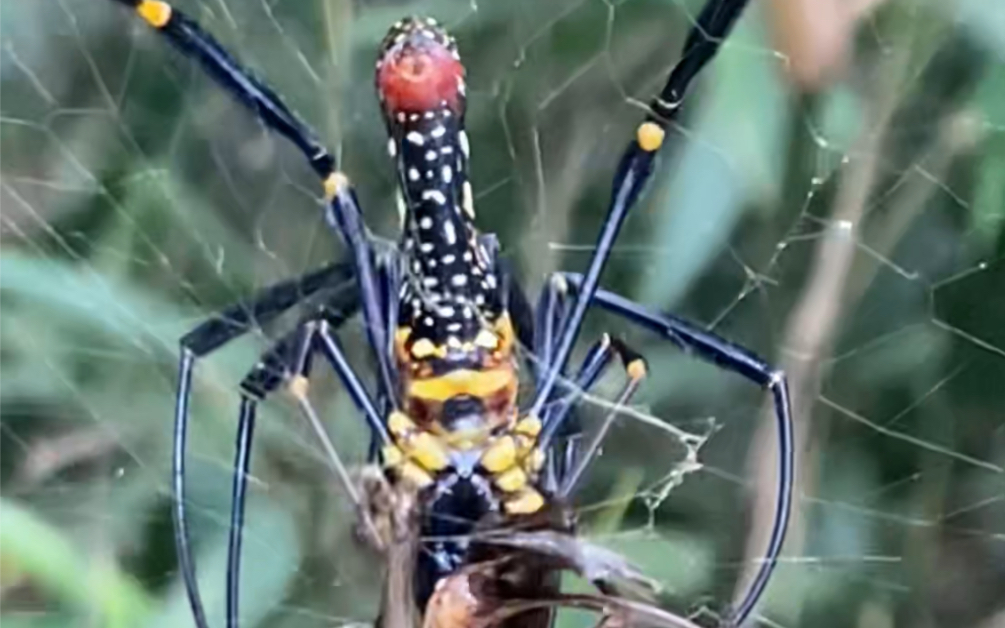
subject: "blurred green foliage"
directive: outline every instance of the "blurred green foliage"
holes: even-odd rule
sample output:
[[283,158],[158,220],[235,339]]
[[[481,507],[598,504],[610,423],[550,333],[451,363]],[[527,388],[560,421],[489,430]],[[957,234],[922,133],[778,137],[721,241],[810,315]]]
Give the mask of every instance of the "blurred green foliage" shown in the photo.
[[[996,0],[890,0],[858,24],[845,72],[812,95],[795,93],[770,35],[768,3],[757,1],[695,91],[651,189],[626,226],[603,282],[656,308],[672,308],[783,364],[808,357],[820,379],[797,419],[805,433],[795,529],[762,613],[779,627],[1000,626],[1005,620],[1005,55],[1005,11]],[[191,621],[176,569],[169,516],[168,455],[177,338],[213,309],[331,258],[339,245],[322,224],[316,183],[295,154],[114,3],[103,0],[13,1],[2,4],[2,320],[0,564],[5,626],[189,626]],[[647,99],[667,76],[699,1],[393,2],[187,0],[178,2],[262,75],[329,140],[358,187],[371,228],[382,237],[396,237],[393,183],[371,78],[375,49],[387,26],[406,13],[434,14],[452,28],[467,64],[474,181],[481,226],[496,233],[532,295],[550,269],[582,269],[603,214],[613,167]],[[707,619],[726,604],[744,554],[752,462],[771,454],[750,446],[760,417],[758,390],[607,318],[590,318],[587,337],[607,329],[645,348],[653,374],[638,403],[662,421],[709,438],[699,452],[702,470],[686,475],[665,500],[655,498],[686,451],[678,437],[640,421],[619,421],[579,498],[587,534],[620,550],[666,587],[676,610]],[[278,398],[264,409],[256,439],[243,575],[242,624],[289,628],[342,625],[372,619],[381,581],[372,556],[352,543],[352,511],[303,422]],[[214,618],[221,619],[236,384],[278,327],[229,347],[198,366],[189,483],[200,581]],[[822,298],[841,309],[821,355],[800,355],[794,314],[828,269],[813,262],[824,243],[844,236],[852,249],[849,273]],[[323,373],[312,392],[343,457],[353,465],[365,460],[366,433],[335,381]],[[358,321],[343,334],[353,354],[365,355]]]

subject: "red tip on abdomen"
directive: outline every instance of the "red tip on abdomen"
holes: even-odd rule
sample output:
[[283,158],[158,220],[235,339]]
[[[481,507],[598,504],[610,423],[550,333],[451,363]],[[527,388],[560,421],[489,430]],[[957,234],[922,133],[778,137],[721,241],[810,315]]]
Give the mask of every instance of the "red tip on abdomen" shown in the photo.
[[385,109],[390,113],[421,113],[449,107],[454,113],[462,106],[464,91],[464,70],[454,50],[444,43],[446,36],[443,32],[417,20],[404,24],[390,34],[378,65],[376,82]]

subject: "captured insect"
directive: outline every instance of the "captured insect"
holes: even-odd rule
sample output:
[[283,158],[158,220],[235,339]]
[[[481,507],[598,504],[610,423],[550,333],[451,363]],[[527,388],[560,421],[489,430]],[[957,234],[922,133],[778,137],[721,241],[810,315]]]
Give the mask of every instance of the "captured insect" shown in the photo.
[[[294,394],[327,448],[332,446],[305,399],[313,356],[320,355],[336,372],[372,431],[376,457],[390,485],[415,491],[419,542],[412,576],[413,604],[421,615],[439,585],[469,563],[469,534],[488,516],[514,523],[568,499],[598,448],[602,430],[587,446],[561,436],[570,423],[570,391],[589,391],[617,357],[628,375],[616,405],[626,404],[646,377],[645,359],[629,346],[606,335],[594,343],[575,370],[567,365],[589,307],[598,306],[768,390],[773,399],[779,442],[779,480],[774,524],[764,558],[739,603],[724,615],[727,625],[743,624],[761,596],[779,555],[789,517],[793,470],[792,422],[785,375],[749,351],[671,314],[657,314],[598,285],[621,226],[653,172],[655,160],[692,80],[715,55],[747,0],[710,0],[699,15],[676,66],[631,140],[615,172],[608,211],[585,274],[559,272],[548,278],[534,307],[500,256],[496,238],[478,231],[468,170],[470,151],[464,124],[466,95],[463,69],[455,40],[431,19],[406,18],[393,26],[381,45],[376,66],[376,87],[389,138],[388,151],[397,174],[402,226],[398,248],[379,252],[366,228],[353,187],[321,140],[269,87],[242,67],[216,40],[182,12],[159,0],[116,0],[128,6],[266,124],[298,147],[323,185],[326,222],[348,248],[349,258],[268,288],[216,314],[181,338],[173,459],[175,536],[180,566],[197,626],[208,626],[195,575],[186,517],[185,460],[189,400],[195,360],[298,305],[307,311],[293,330],[280,337],[242,381],[231,513],[226,612],[228,627],[238,626],[238,590],[244,505],[257,403],[282,386]],[[337,327],[360,311],[377,370],[373,386],[352,366],[336,335]],[[521,346],[534,384],[530,403],[518,404]]]

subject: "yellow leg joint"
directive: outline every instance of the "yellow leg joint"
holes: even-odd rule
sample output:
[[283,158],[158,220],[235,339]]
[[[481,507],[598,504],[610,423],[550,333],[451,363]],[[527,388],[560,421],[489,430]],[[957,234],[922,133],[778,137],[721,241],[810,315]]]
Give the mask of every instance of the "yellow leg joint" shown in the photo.
[[540,434],[542,427],[541,420],[535,416],[527,416],[519,421],[514,428],[514,432],[532,437],[536,437]]
[[532,514],[540,510],[544,505],[544,498],[540,493],[532,488],[527,488],[519,493],[513,498],[504,502],[504,508],[507,513],[513,515]]
[[151,26],[159,29],[164,27],[170,20],[172,13],[172,9],[170,5],[165,2],[154,0],[142,0],[136,7],[136,12]]
[[342,172],[334,172],[325,179],[323,184],[324,186],[325,198],[328,200],[335,198],[338,194],[350,186],[349,179]]
[[432,475],[418,465],[412,462],[406,462],[398,468],[399,475],[402,480],[420,489],[430,485],[434,482]]
[[389,445],[382,448],[381,452],[384,463],[387,467],[395,467],[401,464],[404,459],[403,453],[401,451],[397,446]]
[[527,474],[520,467],[514,467],[495,477],[495,483],[503,492],[512,493],[527,486],[528,480]]
[[639,380],[644,379],[647,375],[647,365],[643,359],[635,359],[628,363],[626,370],[629,377],[635,380]]
[[530,473],[535,474],[543,468],[545,460],[545,453],[540,449],[533,449],[523,461],[523,468]]
[[306,399],[309,386],[309,382],[308,378],[302,375],[296,375],[291,377],[287,385],[288,392],[296,399]]
[[432,341],[427,338],[419,338],[413,345],[411,349],[411,356],[417,359],[425,359],[438,354],[438,348]]
[[499,473],[516,465],[517,451],[515,440],[509,436],[503,436],[494,442],[484,453],[480,461],[481,465],[488,471],[492,473]]
[[416,427],[413,421],[401,412],[393,412],[388,418],[388,428],[391,434],[397,437],[402,438],[414,431]]
[[660,126],[653,122],[649,121],[640,124],[637,130],[637,141],[639,145],[644,151],[651,152],[658,150],[661,146],[665,136],[665,132]]
[[449,466],[449,457],[440,440],[428,432],[420,432],[410,438],[407,447],[407,453],[409,457],[428,471],[439,471]]
[[497,335],[486,329],[481,329],[474,339],[473,344],[491,351],[496,349],[499,344],[499,339]]

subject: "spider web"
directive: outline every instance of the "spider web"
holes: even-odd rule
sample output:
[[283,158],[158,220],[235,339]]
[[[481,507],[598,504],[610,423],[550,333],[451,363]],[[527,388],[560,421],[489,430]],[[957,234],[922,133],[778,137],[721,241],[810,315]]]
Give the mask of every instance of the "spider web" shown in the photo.
[[[1005,11],[990,0],[861,2],[846,27],[791,23],[801,3],[756,1],[692,93],[647,194],[627,221],[602,284],[657,309],[669,309],[757,352],[788,371],[797,423],[798,485],[786,553],[755,619],[765,626],[997,626],[1005,623],[1005,391],[1005,117]],[[332,259],[340,247],[322,223],[317,186],[299,157],[112,1],[59,0],[2,6],[2,362],[3,544],[0,550],[4,619],[14,625],[189,626],[191,621],[175,564],[170,526],[170,445],[177,339],[211,311]],[[392,240],[397,227],[392,176],[372,86],[374,51],[387,26],[406,13],[434,14],[456,34],[469,72],[468,123],[480,226],[498,235],[531,297],[553,269],[583,270],[601,222],[615,164],[648,99],[664,81],[701,3],[679,0],[427,3],[194,0],[178,3],[276,88],[329,142],[357,186],[371,230]],[[576,497],[583,537],[621,552],[663,588],[665,606],[712,626],[761,555],[773,507],[775,453],[770,409],[756,387],[603,313],[589,316],[580,348],[606,330],[645,352],[651,375],[630,408],[621,412]],[[381,587],[373,556],[354,543],[352,508],[319,443],[290,402],[278,395],[260,410],[245,534],[242,626],[341,626],[372,622]],[[221,626],[237,382],[289,319],[233,344],[198,364],[189,452],[191,525],[204,599]],[[364,463],[368,437],[350,402],[325,368],[317,368],[310,395],[346,465]],[[586,430],[598,426],[622,379],[614,372],[581,405]],[[373,377],[360,324],[354,319],[340,332],[350,353]],[[812,56],[839,38],[837,64]],[[568,613],[561,625],[591,625],[586,615]]]

